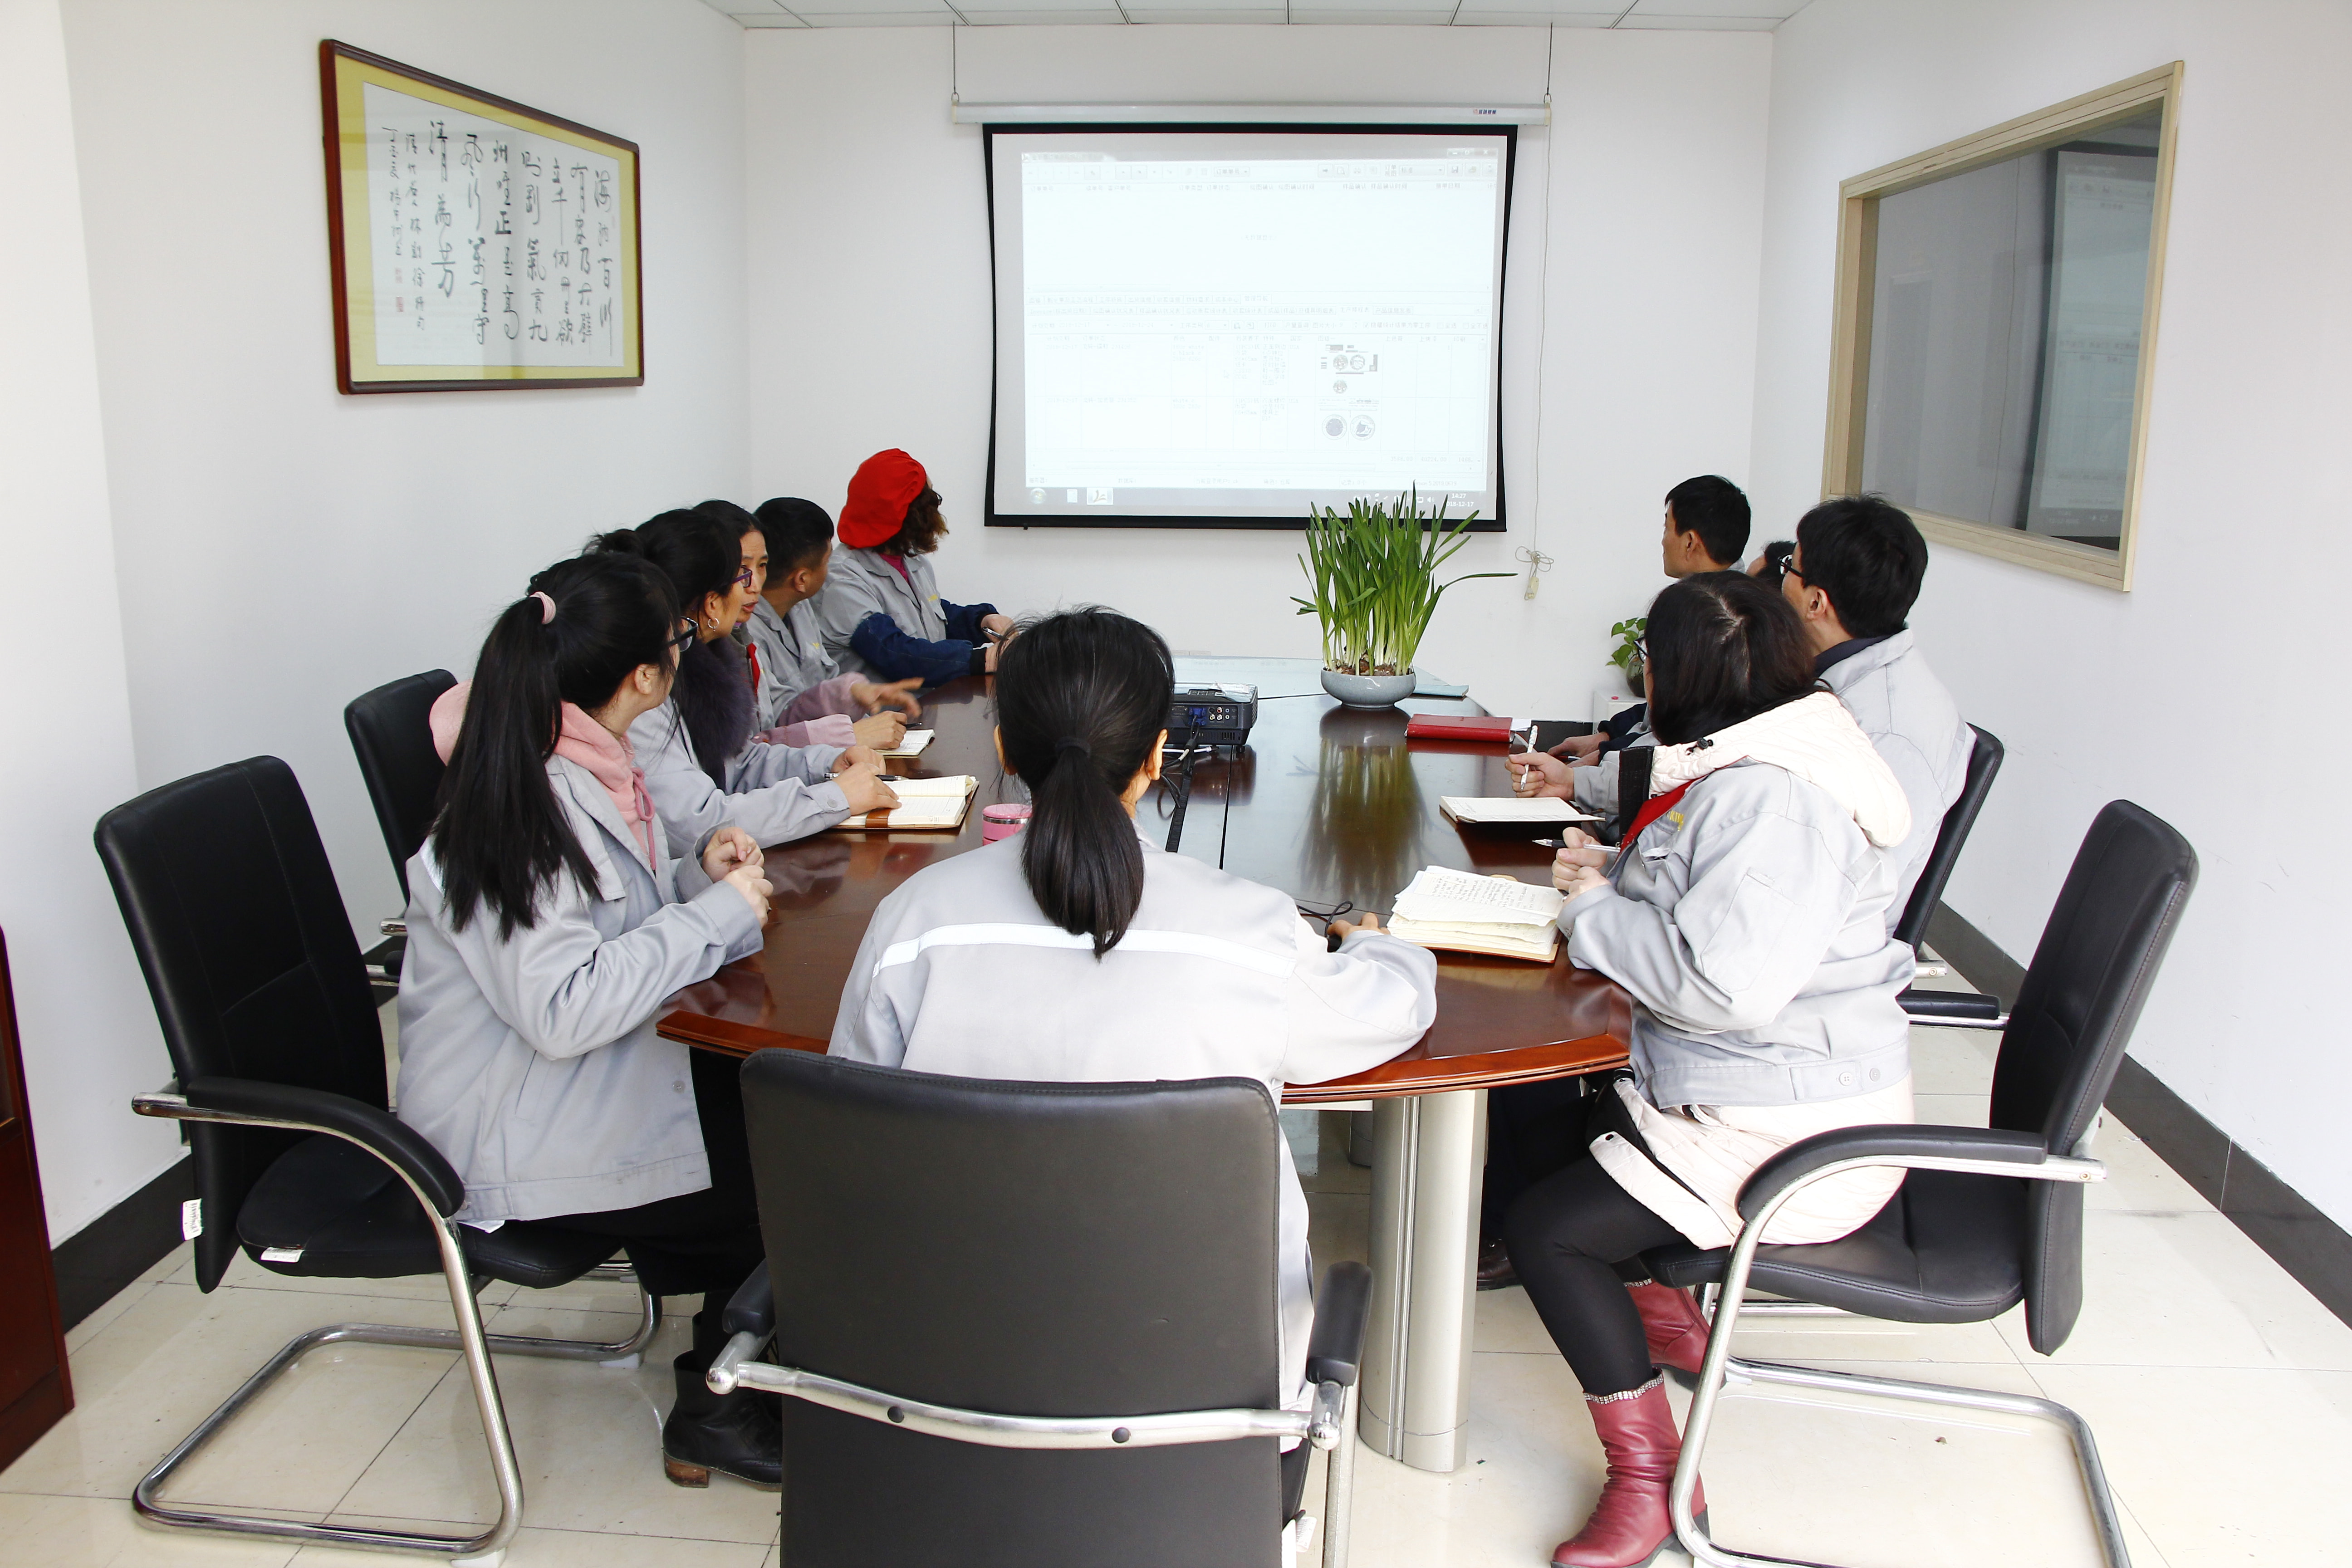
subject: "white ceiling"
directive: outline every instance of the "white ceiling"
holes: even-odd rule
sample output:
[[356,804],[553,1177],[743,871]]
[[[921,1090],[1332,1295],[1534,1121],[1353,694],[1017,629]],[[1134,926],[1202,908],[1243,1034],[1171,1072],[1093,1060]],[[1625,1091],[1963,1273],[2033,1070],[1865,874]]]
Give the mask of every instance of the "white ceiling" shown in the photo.
[[1280,4],[1248,4],[1246,0],[705,0],[746,27],[1179,24],[1346,24],[1548,26],[1639,29],[1771,30],[1809,0],[1286,0]]

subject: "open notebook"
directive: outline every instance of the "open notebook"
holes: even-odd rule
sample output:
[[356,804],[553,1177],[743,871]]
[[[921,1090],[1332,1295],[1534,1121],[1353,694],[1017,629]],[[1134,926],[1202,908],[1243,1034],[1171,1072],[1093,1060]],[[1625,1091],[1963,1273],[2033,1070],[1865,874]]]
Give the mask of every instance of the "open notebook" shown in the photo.
[[1559,936],[1555,920],[1565,900],[1556,889],[1520,882],[1507,876],[1487,877],[1439,867],[1427,867],[1397,897],[1389,930],[1395,936],[1425,947],[1549,963],[1556,954]]
[[951,830],[961,826],[978,782],[973,774],[925,778],[891,777],[887,781],[902,804],[893,810],[852,816],[838,824],[833,831],[901,830]]
[[931,742],[935,735],[935,730],[909,729],[905,731],[898,747],[878,751],[878,754],[887,759],[907,759],[919,756]]
[[1440,802],[1441,813],[1452,822],[1479,825],[1556,825],[1602,820],[1597,816],[1580,810],[1571,801],[1552,797],[1472,797],[1443,796]]

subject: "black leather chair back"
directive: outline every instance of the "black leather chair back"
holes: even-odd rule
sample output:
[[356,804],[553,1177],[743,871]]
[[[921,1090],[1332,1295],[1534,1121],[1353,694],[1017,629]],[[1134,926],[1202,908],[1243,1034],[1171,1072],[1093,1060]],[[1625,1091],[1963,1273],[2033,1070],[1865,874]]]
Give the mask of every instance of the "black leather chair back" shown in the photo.
[[405,864],[422,845],[433,820],[437,792],[445,767],[432,742],[428,720],[433,701],[457,683],[449,670],[436,669],[389,682],[351,701],[344,710],[346,727],[404,897],[408,894]]
[[[903,1396],[993,1413],[1038,1415],[1120,1415],[1278,1405],[1276,1245],[1279,1129],[1265,1087],[1248,1079],[1091,1084],[1003,1082],[885,1069],[784,1049],[751,1057],[741,1078],[776,1310],[777,1361]],[[1127,1568],[1272,1565],[1282,1524],[1273,1439],[1118,1451],[1038,1451],[962,1445],[787,1399],[783,1562],[792,1568],[1117,1563]]]
[[1970,726],[1974,739],[1961,794],[1945,814],[1934,847],[1924,865],[1911,899],[1893,933],[1895,939],[1915,948],[1921,943],[1937,901],[2003,761],[2005,749],[1998,738],[1978,727]]
[[[2111,1085],[2198,872],[2195,852],[2178,831],[2134,804],[2116,800],[2101,810],[2079,851],[2035,951],[2004,1033],[1994,1074],[1990,1125],[2042,1134],[2053,1153],[2068,1153],[2088,1131]],[[2026,1184],[2025,1289],[2030,1341],[2037,1351],[2052,1354],[2070,1334],[2080,1310],[2083,1188],[2075,1184]]]
[[[98,823],[95,838],[152,995],[178,1080],[224,1076],[328,1090],[381,1108],[387,1104],[383,1045],[375,1005],[348,918],[304,795],[286,763],[258,756],[162,786],[108,812]],[[267,1129],[191,1123],[196,1189],[206,1224],[194,1247],[198,1284],[210,1291],[237,1249],[236,1219],[253,1185],[273,1161],[306,1135]]]

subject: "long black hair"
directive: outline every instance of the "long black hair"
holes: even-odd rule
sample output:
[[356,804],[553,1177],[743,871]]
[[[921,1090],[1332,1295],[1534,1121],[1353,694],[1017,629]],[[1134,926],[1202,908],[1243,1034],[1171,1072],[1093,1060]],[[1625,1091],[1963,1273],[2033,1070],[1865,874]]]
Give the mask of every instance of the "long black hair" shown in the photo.
[[[600,535],[591,541],[590,552],[633,555],[655,566],[668,581],[682,613],[700,620],[708,595],[728,596],[741,568],[740,530],[699,509],[667,510],[637,527]],[[723,788],[726,766],[748,741],[755,718],[750,673],[741,647],[728,637],[691,644],[681,658],[673,696],[698,764]]]
[[1794,611],[1776,590],[1740,571],[1695,574],[1670,584],[1651,605],[1643,642],[1651,682],[1650,716],[1653,731],[1662,744],[1683,744],[1806,695],[1816,688],[1811,652]]
[[1123,937],[1142,897],[1144,868],[1136,826],[1120,803],[1119,795],[1150,760],[1169,716],[1173,692],[1172,660],[1166,642],[1149,626],[1110,610],[1090,606],[1051,615],[1028,625],[1003,649],[995,683],[996,716],[1004,758],[1031,790],[1034,816],[1021,837],[1023,870],[1031,892],[1046,916],[1067,932],[1091,936],[1097,959]]
[[540,893],[566,872],[587,884],[594,876],[557,802],[545,768],[560,734],[563,702],[592,710],[608,703],[633,669],[646,664],[666,666],[679,617],[668,580],[645,562],[617,554],[592,554],[553,565],[530,579],[530,590],[554,602],[552,619],[540,598],[527,595],[506,607],[494,621],[478,659],[462,724],[439,788],[432,846],[453,928],[463,931],[483,904],[498,915],[501,940],[534,924]]

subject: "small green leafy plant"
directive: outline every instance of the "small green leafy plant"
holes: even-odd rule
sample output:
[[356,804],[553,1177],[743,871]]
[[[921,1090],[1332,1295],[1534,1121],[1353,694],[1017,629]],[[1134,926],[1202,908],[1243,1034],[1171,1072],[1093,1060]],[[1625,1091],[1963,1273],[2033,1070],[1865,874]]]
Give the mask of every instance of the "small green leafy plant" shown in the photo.
[[1646,616],[1636,616],[1622,620],[1611,626],[1611,635],[1619,639],[1608,660],[1621,669],[1629,686],[1639,691],[1643,657],[1640,644],[1646,632]]
[[1332,670],[1360,675],[1396,675],[1411,669],[1420,642],[1444,593],[1454,584],[1473,578],[1515,576],[1514,573],[1473,573],[1442,583],[1436,580],[1437,570],[1467,542],[1461,531],[1478,515],[1475,510],[1448,525],[1443,500],[1425,512],[1419,505],[1416,486],[1391,503],[1356,500],[1343,516],[1334,509],[1311,510],[1301,563],[1314,589],[1312,599],[1294,597],[1300,615],[1316,615],[1322,632],[1325,666]]

